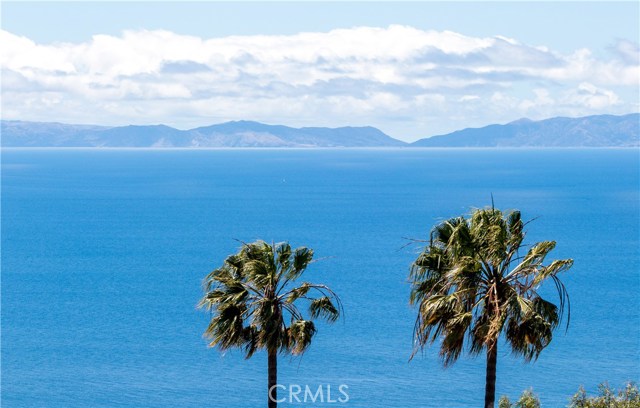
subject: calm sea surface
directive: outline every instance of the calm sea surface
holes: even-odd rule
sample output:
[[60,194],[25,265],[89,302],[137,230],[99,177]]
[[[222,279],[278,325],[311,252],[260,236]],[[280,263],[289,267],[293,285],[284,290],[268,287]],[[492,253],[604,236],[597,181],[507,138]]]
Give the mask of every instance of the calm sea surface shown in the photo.
[[302,358],[280,358],[280,379],[282,384],[348,385],[349,403],[312,405],[358,408],[481,407],[484,389],[484,359],[463,357],[452,368],[442,369],[434,346],[409,363],[415,312],[408,305],[407,269],[420,248],[403,238],[425,238],[436,221],[490,204],[492,193],[498,208],[520,208],[525,218],[539,217],[530,226],[528,240],[557,239],[555,258],[574,257],[576,266],[563,277],[571,296],[572,315],[570,329],[557,331],[552,344],[533,365],[514,358],[504,344],[499,354],[497,394],[513,397],[532,386],[546,407],[562,407],[582,383],[591,392],[604,380],[619,388],[626,380],[640,380],[640,328],[639,155],[637,150],[387,150],[50,151],[8,150],[2,152],[2,407],[255,407],[265,405],[266,359],[262,353],[247,361],[237,351],[224,354],[207,347],[202,335],[209,317],[195,307],[201,295],[201,279],[239,246],[235,239],[247,241],[259,238],[313,247],[320,259],[305,275],[308,280],[327,283],[342,296],[347,315],[334,326],[322,325],[309,352]]

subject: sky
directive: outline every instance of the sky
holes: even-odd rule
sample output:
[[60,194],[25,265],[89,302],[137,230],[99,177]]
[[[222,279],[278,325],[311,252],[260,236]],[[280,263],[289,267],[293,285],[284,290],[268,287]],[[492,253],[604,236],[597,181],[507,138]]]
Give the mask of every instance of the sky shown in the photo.
[[0,13],[1,115],[3,119],[110,125],[163,124],[185,129],[233,120],[250,120],[292,126],[375,126],[396,139],[411,141],[468,127],[508,122],[525,117],[537,120],[557,116],[584,116],[594,114],[622,114],[640,111],[640,3],[636,2],[281,2],[135,2],[1,2]]

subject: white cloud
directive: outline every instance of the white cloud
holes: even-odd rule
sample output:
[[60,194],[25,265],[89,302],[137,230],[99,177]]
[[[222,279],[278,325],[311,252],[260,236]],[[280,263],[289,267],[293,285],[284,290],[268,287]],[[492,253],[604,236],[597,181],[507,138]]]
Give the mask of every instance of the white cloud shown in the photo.
[[520,102],[519,107],[523,112],[528,112],[534,109],[538,109],[541,107],[551,106],[555,105],[555,99],[551,98],[548,90],[543,88],[532,89],[535,96],[533,99],[526,99]]
[[[599,110],[614,113],[638,108],[637,96],[640,74],[636,43],[621,40],[611,48],[613,58],[599,59],[587,48],[563,55],[547,45],[532,47],[507,37],[476,38],[449,31],[427,31],[397,25],[384,28],[364,27],[282,36],[236,36],[207,39],[165,31],[129,30],[119,36],[95,35],[85,43],[38,44],[29,39],[0,30],[0,63],[3,73],[3,118],[118,124],[160,122],[185,128],[230,119],[250,119],[294,125],[323,125],[372,124],[398,137],[415,138],[448,130],[449,122],[459,126],[460,118],[469,118],[469,123],[503,121],[523,116],[595,113]],[[394,134],[394,129],[406,129],[416,123],[413,134]]]
[[607,109],[620,103],[619,97],[613,92],[609,90],[596,87],[595,85],[586,82],[581,84],[576,88],[566,93],[563,102],[570,105],[581,105],[593,109]]
[[476,95],[464,95],[458,99],[459,102],[463,102],[476,101],[480,100],[480,96]]

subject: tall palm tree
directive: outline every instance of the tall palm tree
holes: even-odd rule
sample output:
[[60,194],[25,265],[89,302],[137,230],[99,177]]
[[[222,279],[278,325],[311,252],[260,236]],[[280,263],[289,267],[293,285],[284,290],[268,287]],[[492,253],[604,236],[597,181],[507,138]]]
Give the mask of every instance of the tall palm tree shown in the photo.
[[266,350],[268,355],[268,408],[277,408],[277,353],[302,354],[309,347],[317,329],[312,319],[306,319],[298,306],[306,302],[310,318],[321,318],[333,324],[341,314],[342,306],[338,296],[325,285],[304,282],[294,286],[294,281],[300,277],[312,261],[314,251],[304,246],[293,250],[288,243],[268,244],[263,241],[244,243],[238,253],[227,257],[222,266],[210,273],[204,280],[204,295],[198,306],[212,312],[212,318],[204,334],[211,339],[210,347],[216,346],[223,350],[239,347],[249,359],[257,350]]
[[[557,260],[543,266],[546,257],[555,246],[555,241],[543,241],[531,246],[524,254],[523,243],[526,234],[520,211],[504,213],[494,208],[473,210],[469,218],[461,217],[453,218],[439,224],[432,230],[429,243],[413,264],[410,272],[411,288],[410,303],[418,306],[418,315],[415,325],[416,352],[440,339],[440,354],[446,367],[457,360],[465,348],[474,356],[485,351],[487,360],[486,371],[485,408],[494,408],[498,340],[502,336],[514,354],[522,356],[527,361],[535,360],[552,339],[552,332],[560,323],[567,305],[567,329],[570,311],[568,293],[557,275],[573,265],[572,259]],[[558,306],[542,298],[538,288],[549,279],[555,284],[559,300]]]

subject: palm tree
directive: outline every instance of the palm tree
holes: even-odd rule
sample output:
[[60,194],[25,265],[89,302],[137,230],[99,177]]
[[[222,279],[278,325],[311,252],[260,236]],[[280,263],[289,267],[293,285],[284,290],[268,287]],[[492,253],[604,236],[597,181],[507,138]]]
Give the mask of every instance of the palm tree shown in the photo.
[[338,319],[342,310],[341,302],[335,293],[325,285],[303,282],[296,286],[293,282],[300,277],[312,261],[314,251],[304,246],[293,250],[288,243],[269,244],[263,241],[243,244],[238,253],[227,257],[222,266],[210,273],[204,280],[204,295],[198,306],[212,312],[212,317],[204,335],[211,339],[210,346],[222,349],[241,348],[249,359],[257,350],[266,350],[268,355],[268,408],[277,408],[277,353],[302,354],[309,347],[317,329],[313,320],[305,319],[299,307],[299,303],[307,303],[310,318],[321,318],[332,323]]
[[[514,353],[523,357],[526,362],[537,359],[542,350],[551,342],[553,330],[560,324],[566,305],[568,310],[567,323],[568,329],[570,310],[568,293],[557,275],[573,265],[572,259],[557,260],[543,266],[546,257],[555,246],[555,241],[543,241],[532,246],[522,255],[523,241],[526,234],[520,211],[504,213],[492,207],[473,211],[469,218],[459,217],[450,219],[439,224],[432,230],[429,243],[412,265],[410,274],[411,286],[410,303],[419,307],[415,328],[415,352],[440,339],[440,355],[446,367],[457,360],[465,348],[474,356],[486,351],[487,364],[486,371],[485,408],[494,408],[498,341],[501,335]],[[552,280],[559,296],[558,306],[542,298],[539,289],[544,282]]]

